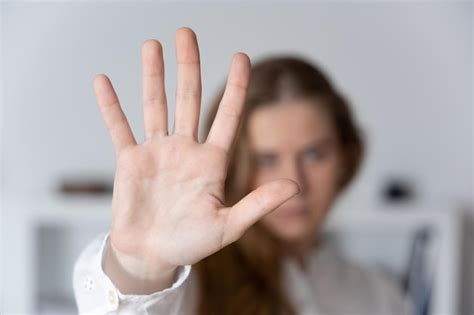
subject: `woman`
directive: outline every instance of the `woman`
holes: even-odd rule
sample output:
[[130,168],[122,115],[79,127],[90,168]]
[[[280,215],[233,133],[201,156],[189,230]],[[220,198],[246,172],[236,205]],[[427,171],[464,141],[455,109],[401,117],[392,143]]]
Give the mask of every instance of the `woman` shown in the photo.
[[354,265],[329,249],[319,236],[322,224],[333,202],[356,174],[363,154],[362,140],[345,101],[321,72],[301,59],[285,57],[267,59],[252,67],[246,54],[234,54],[226,85],[215,101],[208,119],[206,141],[199,143],[197,137],[201,92],[199,51],[195,34],[188,28],[179,28],[176,34],[177,68],[176,109],[173,134],[168,131],[162,48],[158,41],[148,40],[142,48],[145,141],[137,145],[108,77],[100,75],[93,81],[98,104],[113,141],[117,160],[112,206],[113,217],[110,232],[100,236],[84,250],[75,265],[73,284],[80,313],[205,314],[402,314],[409,312],[409,306],[394,287],[382,277]]

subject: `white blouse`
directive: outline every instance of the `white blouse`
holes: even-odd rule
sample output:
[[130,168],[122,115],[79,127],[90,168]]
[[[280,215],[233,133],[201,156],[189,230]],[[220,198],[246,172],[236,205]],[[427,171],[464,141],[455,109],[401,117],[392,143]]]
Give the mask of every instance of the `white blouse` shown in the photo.
[[[363,268],[354,264],[341,256],[327,245],[323,245],[314,250],[309,255],[308,271],[302,271],[293,259],[285,258],[283,272],[286,291],[298,314],[307,315],[403,315],[412,314],[413,307],[408,299],[404,297],[396,286],[381,274]],[[73,285],[76,302],[80,314],[161,314],[174,315],[195,314],[198,293],[197,284],[198,280],[190,265],[179,267],[173,283],[169,288],[147,295],[122,294],[103,270],[103,257],[109,245],[109,233],[102,233],[89,244],[82,252],[75,263],[73,275]]]

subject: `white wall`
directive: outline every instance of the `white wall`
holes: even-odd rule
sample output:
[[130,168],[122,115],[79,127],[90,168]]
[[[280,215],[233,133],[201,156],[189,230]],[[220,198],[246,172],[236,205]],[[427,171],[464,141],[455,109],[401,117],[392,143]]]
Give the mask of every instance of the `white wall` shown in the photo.
[[[83,2],[35,4],[35,3],[3,3],[2,12],[3,39],[2,60],[3,64],[2,133],[3,191],[8,196],[23,195],[34,201],[34,196],[50,192],[61,175],[72,172],[97,172],[113,175],[115,165],[112,145],[96,106],[92,88],[94,74],[105,72],[112,78],[138,140],[143,138],[140,97],[140,46],[148,38],[160,39],[164,48],[170,114],[173,113],[175,78],[174,33],[179,26],[190,26],[196,31],[201,49],[204,100],[203,113],[213,92],[225,77],[233,52],[244,51],[254,60],[266,55],[284,52],[298,53],[320,64],[352,102],[358,118],[369,137],[368,156],[363,170],[341,206],[348,208],[355,204],[367,204],[376,200],[385,177],[392,174],[406,176],[415,183],[422,201],[446,204],[453,207],[473,207],[473,103],[472,99],[473,5],[469,2],[401,2],[397,3],[349,2],[290,4],[245,3],[223,4],[178,4],[143,2],[139,4],[123,2]],[[4,226],[15,226],[16,215],[4,209]],[[12,245],[4,242],[4,252]]]
[[204,92],[203,113],[210,95],[225,76],[233,53],[240,50],[247,52],[255,60],[269,53],[296,52],[319,62],[354,104],[358,117],[369,136],[369,154],[366,166],[358,183],[358,190],[370,197],[375,194],[382,179],[388,174],[402,174],[414,179],[423,198],[470,204],[473,199],[473,143],[471,86],[472,44],[472,5],[468,3],[348,3],[344,2],[304,4],[229,4],[223,5],[143,3],[74,3],[67,4],[5,4],[3,9],[4,35],[4,86],[3,113],[4,184],[7,191],[47,191],[54,183],[57,176],[70,170],[107,170],[113,173],[114,161],[111,143],[95,104],[91,84],[94,75],[101,72],[110,74],[138,138],[143,137],[140,101],[140,47],[143,41],[152,37],[162,40],[165,52],[168,96],[173,105],[175,76],[174,33],[179,26],[188,25],[196,30],[201,48]]

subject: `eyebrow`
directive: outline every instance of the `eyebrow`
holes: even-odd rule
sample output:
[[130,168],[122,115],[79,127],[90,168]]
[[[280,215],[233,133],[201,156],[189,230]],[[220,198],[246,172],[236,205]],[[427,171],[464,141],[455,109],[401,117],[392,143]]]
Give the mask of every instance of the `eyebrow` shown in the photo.
[[305,145],[305,148],[314,147],[320,147],[324,146],[331,145],[335,142],[333,138],[331,137],[328,137],[324,138],[312,141]]
[[[331,137],[327,137],[325,138],[319,139],[311,141],[304,145],[304,148],[298,153],[301,153],[315,147],[322,147],[333,144],[335,142],[333,138]],[[254,148],[254,154],[260,156],[273,156],[277,154],[273,151],[264,149],[262,150],[255,150]]]

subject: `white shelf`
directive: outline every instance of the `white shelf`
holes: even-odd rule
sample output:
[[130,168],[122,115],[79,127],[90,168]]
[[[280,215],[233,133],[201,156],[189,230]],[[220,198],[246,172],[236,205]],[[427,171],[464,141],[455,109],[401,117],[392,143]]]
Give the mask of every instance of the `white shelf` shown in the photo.
[[112,196],[106,196],[92,197],[86,196],[73,196],[71,197],[55,196],[53,197],[45,198],[40,201],[37,206],[37,210],[33,212],[32,219],[36,224],[44,225],[51,224],[59,225],[64,224],[69,224],[73,225],[93,223],[104,224],[110,224],[111,218],[111,208]]
[[[27,208],[25,219],[31,224],[25,230],[25,244],[18,244],[20,248],[30,249],[33,254],[25,261],[22,274],[26,283],[23,287],[34,290],[26,293],[25,308],[34,313],[47,314],[69,314],[71,310],[75,310],[72,293],[72,264],[79,253],[89,241],[101,231],[105,231],[110,226],[111,218],[111,196],[97,197],[73,197],[47,196],[34,202],[23,200],[21,209]],[[459,213],[444,206],[423,206],[406,204],[396,207],[379,206],[385,211],[366,210],[376,207],[368,207],[360,210],[342,211],[338,210],[330,214],[326,228],[349,238],[355,235],[389,235],[395,239],[409,238],[415,230],[427,225],[436,230],[440,237],[440,251],[432,303],[433,314],[459,314],[457,299],[460,293],[459,284],[461,227]],[[39,277],[39,273],[54,275],[50,279],[46,276]],[[43,244],[43,249],[38,250],[34,244]],[[39,256],[46,252],[54,257]]]

